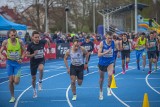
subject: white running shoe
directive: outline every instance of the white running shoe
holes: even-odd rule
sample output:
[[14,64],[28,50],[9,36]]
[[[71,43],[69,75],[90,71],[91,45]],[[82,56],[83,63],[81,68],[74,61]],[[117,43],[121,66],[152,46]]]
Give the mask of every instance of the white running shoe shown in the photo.
[[111,90],[110,88],[107,88],[107,95],[110,96],[112,95]]
[[37,91],[35,90],[33,90],[33,98],[37,98]]
[[103,100],[103,92],[100,92],[99,95],[99,100]]
[[77,95],[73,95],[72,100],[72,101],[76,101]]
[[42,83],[38,83],[38,90],[41,91],[42,89]]

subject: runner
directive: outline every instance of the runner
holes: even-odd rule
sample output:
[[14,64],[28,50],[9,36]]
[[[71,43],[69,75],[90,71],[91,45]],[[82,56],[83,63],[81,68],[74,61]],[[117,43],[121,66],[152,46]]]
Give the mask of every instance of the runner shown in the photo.
[[122,59],[122,74],[125,74],[126,70],[125,72],[125,62],[126,64],[126,69],[128,69],[128,65],[130,58],[130,53],[132,45],[131,41],[128,39],[127,38],[127,34],[124,33],[122,36],[122,40],[120,42],[121,55]]
[[114,53],[114,65],[113,74],[115,74],[115,69],[116,61],[117,57],[120,58],[120,46],[119,41],[116,34],[113,35],[113,40],[115,44]]
[[[42,83],[43,73],[45,61],[44,54],[44,47],[47,42],[49,47],[50,47],[50,44],[49,40],[40,40],[40,37],[39,32],[35,31],[33,31],[32,36],[32,43],[29,44],[27,48],[27,55],[30,59],[31,57],[30,62],[30,67],[32,78],[33,95],[33,98],[36,98],[37,97],[36,84],[36,80],[37,68],[39,71],[39,78],[38,89],[39,91],[42,90]],[[48,48],[50,49],[52,48]]]
[[106,40],[103,40],[100,44],[98,52],[99,61],[98,63],[100,78],[99,82],[100,86],[100,89],[99,100],[103,100],[103,88],[104,76],[105,72],[108,72],[108,85],[107,89],[108,93],[107,92],[108,96],[111,96],[111,92],[110,88],[112,77],[113,72],[114,60],[114,52],[113,54],[115,46],[114,41],[112,41],[111,33],[108,33],[106,36],[105,34]]
[[158,65],[157,65],[159,57],[159,53],[158,46],[159,39],[156,31],[153,31],[153,35],[155,40],[156,40],[156,59],[157,61],[155,63],[155,69],[157,72]]
[[137,64],[137,69],[140,70],[140,65],[139,64],[140,60],[140,56],[142,56],[143,62],[143,70],[141,71],[145,71],[146,59],[146,52],[145,51],[147,40],[145,37],[145,33],[143,33],[142,32],[141,37],[138,38],[135,45],[136,49],[135,47],[136,52]]
[[[9,86],[11,97],[10,101],[8,102],[13,103],[15,102],[14,91],[14,85],[15,85],[19,84],[21,73],[21,67],[22,59],[24,58],[25,54],[26,50],[25,52],[25,47],[22,41],[22,40],[17,38],[17,31],[15,29],[11,29],[9,32],[9,37],[8,39],[3,41],[2,46],[0,50],[0,58],[3,60],[5,60],[6,58],[2,55],[3,49],[4,51],[6,47],[7,57],[6,65],[6,67],[9,78]],[[24,51],[23,54],[21,53],[22,49]]]
[[152,71],[152,62],[155,63],[158,61],[156,59],[157,57],[155,53],[156,53],[156,40],[154,38],[154,34],[155,33],[151,32],[148,40],[147,43],[148,53],[147,51],[149,62],[149,70],[148,74],[150,74]]
[[[70,74],[71,81],[71,85],[73,96],[72,100],[75,101],[77,99],[76,88],[76,79],[78,79],[77,82],[78,80],[78,85],[81,86],[83,81],[83,74],[84,76],[83,72],[84,68],[85,65],[87,68],[88,64],[87,66],[88,62],[88,54],[87,50],[84,50],[86,49],[80,46],[78,41],[79,41],[78,39],[74,39],[73,44],[73,45],[70,49],[66,51],[66,53],[64,57],[64,62],[66,66],[68,73],[69,74]],[[70,55],[71,60],[71,64],[69,68],[68,64],[67,59]],[[84,56],[82,55],[85,55],[86,61],[84,66],[84,57]]]
[[[86,41],[82,43],[82,45],[80,46],[82,46],[87,50],[89,55],[88,59],[88,63],[89,63],[91,54],[94,48],[94,46],[93,42],[90,41],[90,36],[87,36],[86,39]],[[89,70],[87,66],[87,73],[89,73]]]

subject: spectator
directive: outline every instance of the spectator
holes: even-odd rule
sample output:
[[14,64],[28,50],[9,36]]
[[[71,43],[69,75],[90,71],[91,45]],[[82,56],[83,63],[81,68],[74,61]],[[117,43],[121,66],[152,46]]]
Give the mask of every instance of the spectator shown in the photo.
[[24,39],[25,40],[25,44],[27,44],[31,43],[31,38],[28,32],[26,32]]

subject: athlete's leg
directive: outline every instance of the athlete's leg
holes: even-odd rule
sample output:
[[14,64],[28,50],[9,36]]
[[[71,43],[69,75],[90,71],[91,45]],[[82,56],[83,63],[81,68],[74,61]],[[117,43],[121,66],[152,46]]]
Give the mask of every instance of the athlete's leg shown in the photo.
[[111,95],[111,91],[110,88],[112,80],[113,70],[113,64],[110,64],[107,69],[108,73],[108,88],[107,89],[108,93],[107,93],[109,97]]
[[44,65],[43,64],[39,64],[38,68],[39,72],[39,79],[41,83],[43,77]]
[[145,70],[146,62],[146,54],[143,53],[142,57],[143,59],[143,72]]
[[99,80],[100,92],[103,92],[103,88],[104,76],[105,72],[104,72],[100,70],[99,69],[100,79]]
[[73,95],[76,95],[76,76],[74,75],[72,75],[70,76],[71,80],[71,86]]
[[113,69],[113,64],[110,64],[107,69],[108,73],[108,86],[110,89],[112,79]]

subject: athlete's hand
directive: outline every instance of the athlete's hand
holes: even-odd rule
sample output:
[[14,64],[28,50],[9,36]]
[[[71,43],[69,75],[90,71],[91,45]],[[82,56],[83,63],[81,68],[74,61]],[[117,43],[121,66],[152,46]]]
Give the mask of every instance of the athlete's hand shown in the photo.
[[18,63],[21,64],[22,63],[22,59],[17,60]]
[[70,68],[67,69],[68,74],[70,74]]
[[120,58],[120,53],[118,51],[117,57]]
[[34,52],[34,57],[38,52],[38,50],[37,50],[35,51]]
[[3,55],[0,57],[3,62],[5,59],[6,59]]

